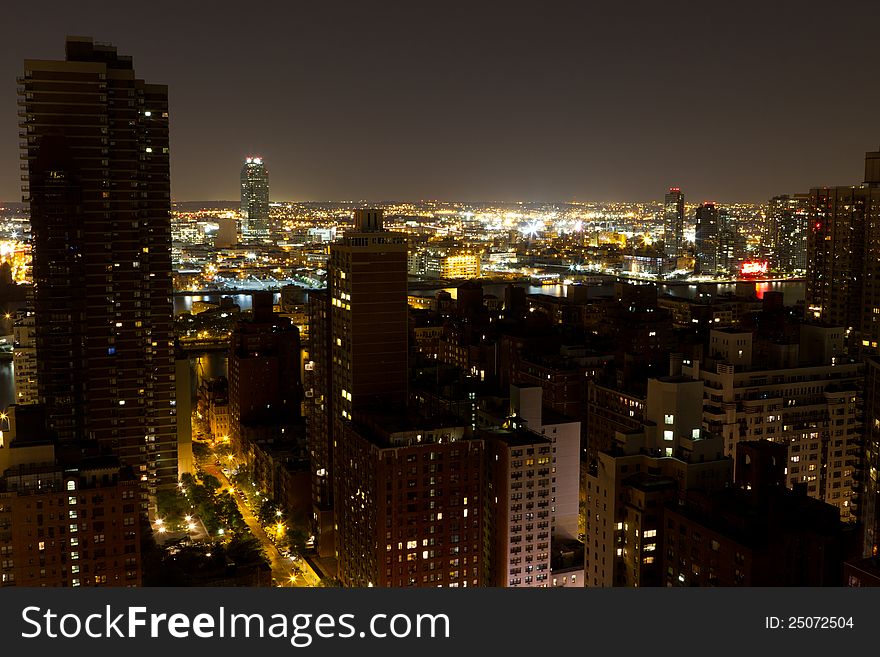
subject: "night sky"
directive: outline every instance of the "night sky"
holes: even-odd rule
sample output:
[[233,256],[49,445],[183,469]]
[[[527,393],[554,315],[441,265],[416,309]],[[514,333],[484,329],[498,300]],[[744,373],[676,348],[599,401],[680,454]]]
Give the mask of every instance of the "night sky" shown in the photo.
[[238,174],[245,155],[261,154],[268,165],[272,200],[484,200],[488,201],[659,200],[669,185],[682,186],[689,201],[764,201],[774,194],[806,191],[810,186],[859,183],[862,179],[864,151],[880,148],[880,2],[588,2],[465,2],[286,0],[142,1],[4,1],[0,24],[0,200],[20,199],[15,82],[25,58],[63,59],[65,35],[89,35],[133,56],[138,77],[170,86],[173,197],[177,200],[238,199]]

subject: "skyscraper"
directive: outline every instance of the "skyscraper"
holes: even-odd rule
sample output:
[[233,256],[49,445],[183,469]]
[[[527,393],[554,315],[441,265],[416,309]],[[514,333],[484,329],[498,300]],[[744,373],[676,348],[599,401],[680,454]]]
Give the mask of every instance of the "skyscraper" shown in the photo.
[[26,60],[19,84],[19,112],[28,176],[33,248],[35,335],[39,401],[46,406],[49,425],[61,441],[93,440],[132,467],[145,486],[143,502],[161,486],[175,486],[178,476],[175,419],[170,217],[170,194],[167,87],[147,83],[135,76],[131,58],[119,55],[114,47],[93,42],[90,38],[68,37],[65,61]]
[[721,274],[728,275],[735,274],[738,270],[745,251],[745,240],[728,208],[721,207],[718,212],[718,234],[717,271]]
[[680,188],[671,187],[665,197],[664,204],[664,237],[665,251],[667,258],[676,259],[684,255],[684,195]]
[[713,202],[705,202],[697,208],[696,215],[695,244],[695,272],[699,274],[715,276],[718,266],[719,226],[719,210]]
[[258,239],[267,238],[269,234],[269,191],[268,172],[261,157],[247,157],[241,172],[241,231],[244,239]]
[[335,494],[333,487],[337,480],[334,473],[338,456],[333,447],[340,440],[344,423],[350,421],[360,411],[378,407],[399,409],[406,404],[408,367],[407,262],[406,237],[384,230],[382,210],[355,210],[354,225],[341,240],[331,246],[326,297],[320,294],[310,301],[310,353],[313,359],[311,402],[307,408],[309,447],[313,464],[313,488],[316,524],[325,530],[319,541],[319,550],[332,545],[328,509]]
[[876,163],[880,157],[875,151],[866,154],[866,179],[863,185],[811,189],[809,196],[809,210],[808,251],[805,301],[807,318],[846,328],[850,353],[877,354],[880,341],[880,235],[880,177]]
[[774,270],[789,273],[803,272],[806,268],[809,216],[809,195],[802,194],[774,196],[768,203],[767,224],[767,254]]
[[406,403],[407,389],[408,309],[407,302],[407,246],[405,236],[384,230],[382,210],[355,210],[355,230],[347,232],[342,240],[331,246],[328,279],[331,309],[330,316],[334,403],[338,401],[339,411],[334,419],[350,419],[355,411],[380,405],[392,407]]

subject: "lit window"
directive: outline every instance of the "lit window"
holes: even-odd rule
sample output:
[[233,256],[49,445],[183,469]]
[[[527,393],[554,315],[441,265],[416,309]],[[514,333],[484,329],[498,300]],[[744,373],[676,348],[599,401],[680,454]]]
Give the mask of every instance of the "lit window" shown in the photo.
[[692,430],[692,438],[695,439],[699,439],[700,437],[700,431],[702,431],[698,428]]
[[67,483],[67,489],[68,491],[72,491],[76,490],[76,482],[73,480],[69,480]]
[[663,433],[664,440],[668,441],[672,441],[674,438],[674,434],[672,430],[665,430]]
[[664,416],[665,423],[666,425],[670,425],[674,424],[674,415],[668,414]]

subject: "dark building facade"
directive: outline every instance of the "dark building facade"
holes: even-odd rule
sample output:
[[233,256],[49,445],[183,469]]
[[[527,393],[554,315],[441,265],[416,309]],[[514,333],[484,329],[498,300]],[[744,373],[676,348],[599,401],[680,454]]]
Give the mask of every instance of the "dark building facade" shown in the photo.
[[34,308],[39,400],[47,408],[50,427],[61,441],[93,440],[133,467],[145,486],[144,495],[154,495],[157,488],[174,486],[178,478],[173,350],[168,119],[167,87],[147,83],[136,77],[130,57],[118,55],[115,48],[80,38],[68,38],[65,61],[25,60],[19,99],[22,135],[26,140],[22,156],[27,162],[33,247]]
[[880,339],[880,245],[880,179],[876,171],[877,152],[866,154],[866,179],[864,185],[813,189],[809,193],[809,213],[808,250],[805,300],[807,319],[844,327],[847,331],[847,342],[850,353],[878,354]]
[[229,388],[230,432],[233,448],[250,460],[253,455],[253,442],[258,441],[282,441],[289,426],[295,424],[301,417],[302,388],[300,376],[300,342],[298,329],[289,319],[273,313],[272,293],[256,293],[253,297],[253,315],[251,321],[242,320],[237,324],[232,336],[229,359]]
[[715,203],[704,203],[696,209],[695,246],[695,273],[714,276],[718,265],[719,211]]
[[339,461],[346,464],[335,473],[337,486],[336,499],[338,575],[344,585],[360,587],[465,587],[485,585],[484,526],[484,501],[485,461],[483,441],[463,440],[464,428],[460,426],[425,425],[421,428],[397,429],[416,425],[387,417],[380,420],[368,418],[370,425],[346,422],[338,443]]
[[684,231],[684,195],[680,188],[669,188],[664,200],[664,245],[667,258],[676,259],[684,255],[685,246]]
[[774,270],[786,273],[801,273],[806,269],[809,222],[809,195],[802,194],[774,196],[768,203],[767,226],[767,255]]
[[14,440],[0,449],[0,586],[53,587],[84,587],[99,586],[132,587],[141,585],[141,545],[142,517],[140,505],[141,485],[131,467],[121,467],[117,457],[95,455],[88,445],[80,445],[65,455],[67,447],[31,437],[24,441]]
[[359,209],[354,212],[354,224],[339,241],[331,245],[326,296],[318,294],[310,303],[310,374],[312,401],[307,405],[309,450],[312,457],[314,521],[318,530],[319,553],[328,555],[334,542],[332,534],[338,522],[328,522],[339,491],[335,489],[347,475],[340,468],[340,449],[344,427],[362,412],[376,409],[403,408],[407,405],[408,363],[407,246],[405,236],[384,229],[382,210]]

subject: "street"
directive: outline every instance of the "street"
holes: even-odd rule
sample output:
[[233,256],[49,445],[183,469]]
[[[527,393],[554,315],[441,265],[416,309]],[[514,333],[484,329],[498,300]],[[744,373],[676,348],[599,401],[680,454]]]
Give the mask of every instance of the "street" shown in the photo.
[[[273,579],[278,586],[307,587],[317,586],[321,579],[310,567],[304,559],[300,558],[295,562],[281,554],[275,545],[269,538],[249,506],[237,493],[233,496],[245,522],[253,535],[259,540],[271,565]],[[223,472],[220,467],[212,463],[205,463],[201,466],[205,473],[213,475],[227,487],[236,487]]]

